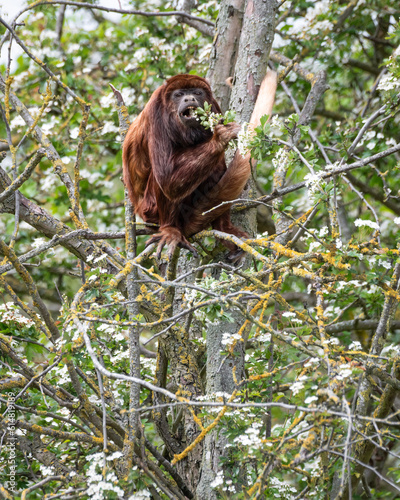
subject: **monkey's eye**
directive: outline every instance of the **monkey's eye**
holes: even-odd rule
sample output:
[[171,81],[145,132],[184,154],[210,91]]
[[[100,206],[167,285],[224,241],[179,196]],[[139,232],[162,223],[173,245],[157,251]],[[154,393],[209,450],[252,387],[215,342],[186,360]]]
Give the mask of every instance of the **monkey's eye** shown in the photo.
[[179,91],[175,92],[174,95],[175,99],[177,97],[182,97],[184,95],[183,92]]
[[201,90],[196,90],[195,89],[194,94],[199,96],[203,95],[203,91]]

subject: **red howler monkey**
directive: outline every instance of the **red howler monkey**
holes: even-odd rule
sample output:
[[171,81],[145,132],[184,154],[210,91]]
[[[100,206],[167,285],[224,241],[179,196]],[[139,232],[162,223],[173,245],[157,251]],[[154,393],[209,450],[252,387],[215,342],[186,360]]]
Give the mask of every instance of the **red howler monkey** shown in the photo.
[[[159,232],[150,239],[147,244],[158,242],[157,257],[161,254],[162,249],[167,243],[170,255],[177,246],[188,249],[196,255],[196,251],[187,238],[211,225],[215,229],[244,238],[249,236],[230,222],[230,205],[226,204],[205,215],[202,213],[224,202],[233,200],[240,196],[251,171],[249,154],[243,158],[238,150],[227,169],[224,153],[229,141],[237,137],[240,127],[238,123],[218,124],[212,131],[203,127],[196,118],[194,110],[208,102],[213,112],[220,113],[220,107],[214,98],[209,84],[205,79],[194,75],[179,74],[169,79],[154,92],[144,109],[130,126],[123,144],[123,178],[136,213],[145,221],[159,225]],[[276,74],[269,70],[261,85],[250,123],[253,128],[260,123],[260,116],[271,114],[276,88]],[[230,250],[237,248],[231,243],[225,243]]]

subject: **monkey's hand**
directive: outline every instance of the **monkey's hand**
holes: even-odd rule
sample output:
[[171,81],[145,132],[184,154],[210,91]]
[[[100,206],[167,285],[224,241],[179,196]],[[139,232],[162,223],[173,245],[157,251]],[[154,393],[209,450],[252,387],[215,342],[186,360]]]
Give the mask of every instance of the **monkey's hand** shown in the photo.
[[198,254],[196,250],[187,240],[179,229],[175,227],[169,226],[164,227],[160,227],[160,231],[149,239],[146,244],[146,247],[153,243],[158,243],[156,257],[160,260],[162,251],[165,245],[169,246],[168,247],[168,259],[172,256],[174,252],[177,247],[187,249],[192,253],[194,257],[198,257]]
[[214,138],[225,150],[225,148],[231,140],[236,139],[241,128],[241,125],[235,122],[231,122],[225,125],[221,124],[216,125],[214,129]]

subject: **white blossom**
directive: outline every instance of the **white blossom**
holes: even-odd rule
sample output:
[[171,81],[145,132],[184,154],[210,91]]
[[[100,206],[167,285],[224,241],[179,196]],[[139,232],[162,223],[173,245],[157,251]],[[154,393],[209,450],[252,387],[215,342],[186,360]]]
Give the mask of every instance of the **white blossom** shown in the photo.
[[51,476],[55,475],[55,471],[54,467],[50,466],[46,466],[42,464],[40,464],[40,470],[43,476]]
[[338,345],[340,344],[340,342],[336,337],[332,337],[328,339],[324,342],[327,344]]
[[300,381],[299,381],[292,383],[290,390],[292,391],[293,395],[297,395],[304,387],[304,383]]
[[248,123],[243,123],[241,127],[241,129],[238,134],[238,148],[240,153],[244,158],[249,151],[249,144],[252,138],[252,131],[250,127],[249,129]]
[[81,47],[80,46],[78,43],[69,43],[66,48],[66,52],[70,54],[75,53],[79,51]]
[[352,369],[346,364],[342,364],[339,368],[339,372],[337,376],[338,380],[342,380],[351,376],[352,374]]
[[40,238],[35,238],[31,244],[31,245],[33,248],[37,248],[45,244],[47,240],[47,239],[43,237],[38,237]]
[[54,370],[57,374],[59,378],[58,379],[57,384],[59,384],[60,385],[69,383],[70,379],[69,380],[69,375],[67,365],[63,365],[62,367],[56,367]]
[[262,424],[259,422],[253,422],[251,426],[247,428],[244,434],[242,434],[234,439],[234,442],[239,444],[243,446],[249,446],[255,448],[259,448],[262,444],[262,440],[259,435]]
[[[55,115],[51,115],[49,120],[46,122],[41,124],[40,127],[43,132],[43,133],[48,134],[48,133],[53,131],[55,126],[59,123],[59,117],[58,119]],[[79,128],[78,131],[79,133]]]
[[272,160],[272,163],[274,167],[277,172],[282,172],[286,171],[287,167],[289,166],[290,160],[288,152],[283,148],[279,149]]
[[362,350],[362,347],[360,342],[358,341],[354,341],[349,345],[349,349],[352,350],[358,351]]
[[80,171],[80,175],[81,179],[87,179],[90,184],[94,184],[95,183],[100,179],[102,178],[102,174],[99,172],[91,172],[86,169],[81,169]]
[[151,498],[151,493],[147,490],[141,490],[137,492],[130,496],[128,500],[145,500]]
[[282,313],[282,317],[292,318],[296,317],[296,314],[295,313],[290,311],[285,311],[287,312]]
[[210,52],[211,54],[212,44],[210,43],[208,44],[204,44],[204,46],[199,50],[198,57],[199,62],[201,63],[205,62],[209,60]]
[[216,476],[214,480],[210,483],[210,485],[212,488],[216,488],[221,485],[224,484],[223,473],[223,471],[219,471]]
[[33,320],[26,317],[21,314],[17,306],[12,302],[8,302],[4,304],[0,304],[0,321],[5,323],[10,322],[14,322],[19,324],[22,326],[30,326],[34,324]]
[[369,227],[373,229],[379,230],[379,224],[376,222],[368,220],[356,219],[354,223],[355,226],[357,227],[361,227],[365,226]]
[[381,353],[382,356],[389,357],[395,357],[399,356],[400,352],[400,347],[399,345],[391,344],[389,345],[384,347]]
[[76,139],[79,135],[79,127],[75,127],[69,130],[69,134],[72,139]]
[[100,257],[95,258],[93,262],[96,263],[105,258],[107,258],[107,254],[104,254],[104,253],[99,256]]
[[317,172],[319,173],[311,174],[313,173],[308,173],[304,178],[305,183],[311,194],[312,193],[313,194],[319,190],[322,189],[323,185],[323,172]]
[[233,334],[229,333],[230,332],[225,332],[224,334],[223,332],[221,343],[224,345],[229,346],[235,343],[235,341],[237,341],[241,339],[241,335],[237,333]]
[[[86,473],[89,487],[86,493],[93,500],[105,500],[110,497],[109,492],[113,492],[122,497],[124,496],[124,491],[117,485],[117,476],[113,471],[107,470],[104,475],[100,473],[102,469],[104,456],[102,452],[98,452],[87,456],[86,458],[90,465]],[[137,498],[143,500],[150,497],[141,496]]]
[[381,90],[386,91],[395,89],[400,86],[400,79],[395,78],[392,74],[388,73],[382,77],[377,88],[379,90]]
[[259,335],[254,339],[260,342],[270,342],[271,340],[271,335],[272,334],[266,333]]
[[320,363],[320,359],[315,357],[311,357],[313,358],[310,358],[304,366],[305,367],[309,367],[313,365],[314,364],[318,364]]
[[323,237],[328,235],[329,234],[329,230],[327,226],[322,227],[319,231],[319,237]]
[[313,252],[314,250],[319,248],[321,247],[321,243],[317,242],[318,241],[314,241],[310,243],[308,250],[309,252]]
[[105,123],[102,129],[102,132],[101,132],[103,135],[107,133],[115,133],[119,132],[119,127],[115,125],[111,122],[105,122]]
[[16,117],[11,120],[10,125],[11,130],[18,128],[22,126],[25,126],[25,122],[23,118],[19,115],[16,116]]
[[100,106],[103,108],[108,108],[112,107],[113,103],[115,102],[115,98],[113,93],[111,92],[101,97],[100,102]]
[[121,90],[121,92],[124,102],[127,106],[134,104],[136,96],[136,93],[134,88],[125,88]]
[[286,22],[287,24],[291,25],[288,31],[288,34],[299,36],[301,34],[309,39],[312,36],[317,35],[320,31],[331,30],[333,26],[332,22],[327,19],[320,20],[316,19],[319,16],[328,13],[330,9],[330,0],[315,1],[314,4],[308,8],[305,16],[300,18],[288,18]]
[[292,493],[296,493],[297,492],[296,488],[289,483],[284,481],[279,480],[277,477],[272,476],[269,480],[270,482],[271,487],[276,489],[280,492],[278,494],[274,494],[274,497],[282,500],[284,498],[292,498],[294,497],[290,494]]
[[281,130],[283,126],[281,119],[280,119],[279,115],[273,115],[269,124],[270,128],[270,135],[273,136],[279,136],[282,134]]

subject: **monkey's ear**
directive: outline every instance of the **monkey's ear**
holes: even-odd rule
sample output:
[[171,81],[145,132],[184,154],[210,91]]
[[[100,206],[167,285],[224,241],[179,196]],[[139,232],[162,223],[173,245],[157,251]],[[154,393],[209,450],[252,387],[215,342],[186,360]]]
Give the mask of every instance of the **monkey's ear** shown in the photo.
[[230,87],[233,87],[233,76],[228,77],[225,81],[226,85]]

